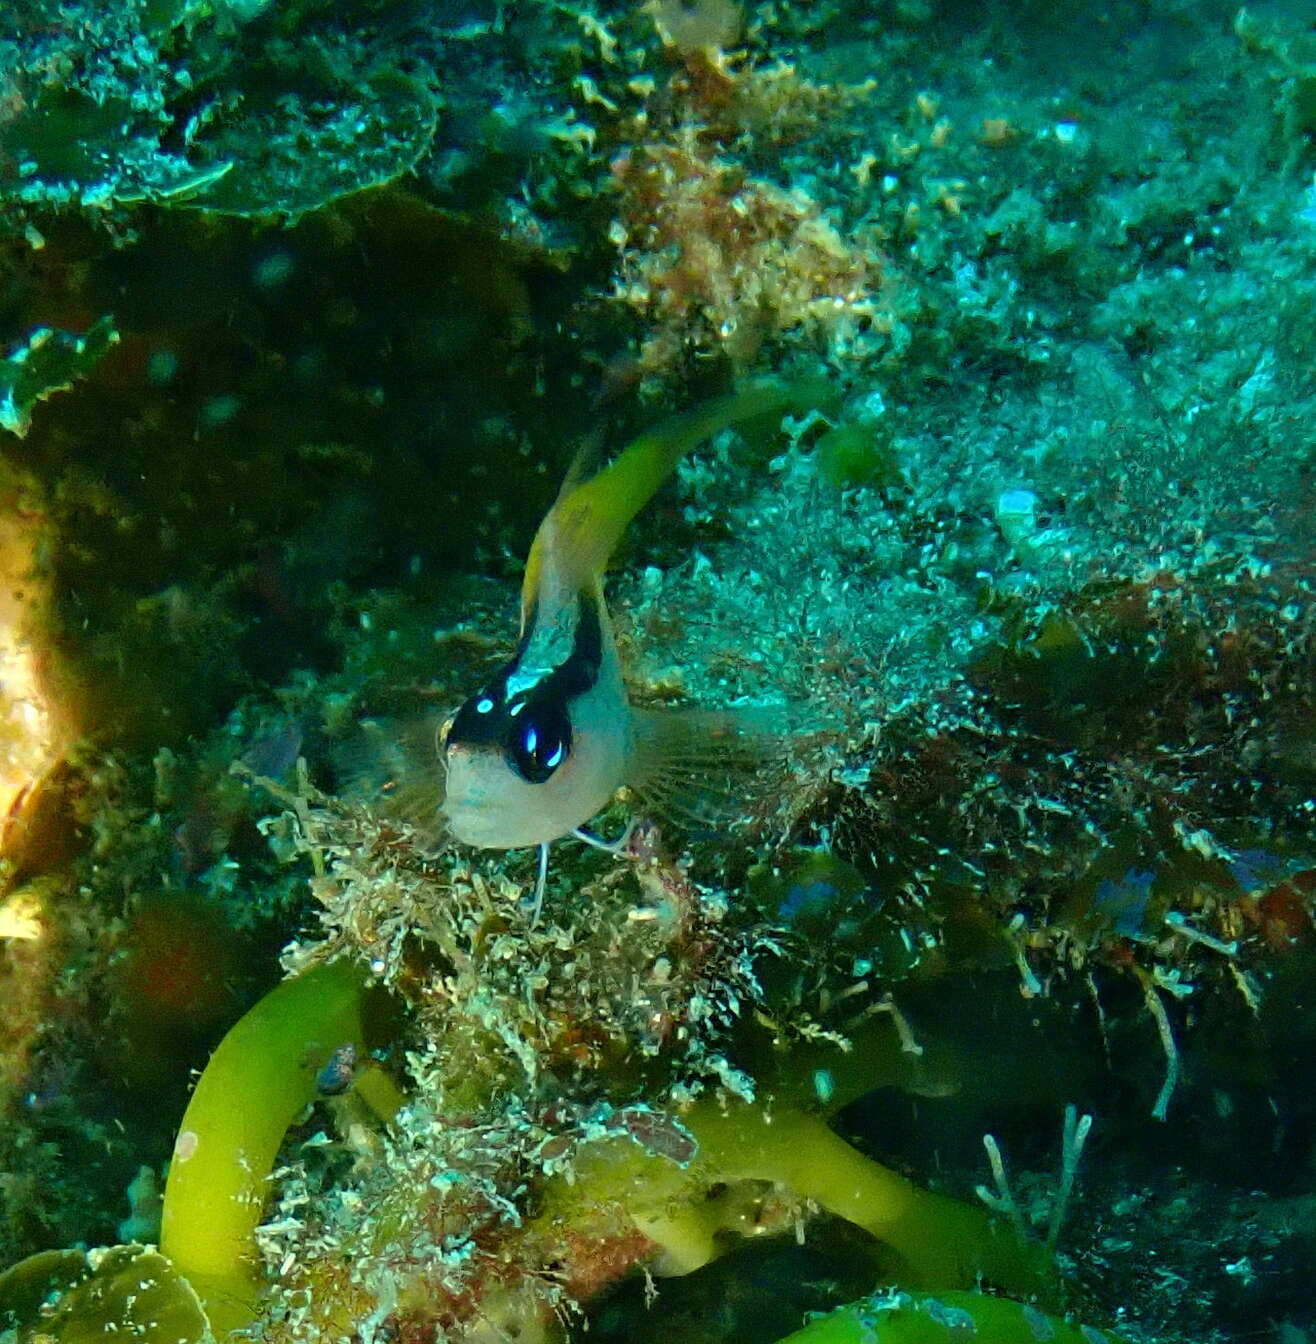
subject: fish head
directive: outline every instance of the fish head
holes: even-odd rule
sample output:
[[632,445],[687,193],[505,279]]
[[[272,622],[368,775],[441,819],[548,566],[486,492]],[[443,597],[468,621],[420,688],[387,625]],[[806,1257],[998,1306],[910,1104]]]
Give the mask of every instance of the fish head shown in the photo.
[[446,777],[443,811],[451,834],[460,842],[483,848],[511,848],[549,842],[573,827],[559,828],[563,797],[571,791],[573,734],[569,710],[559,697],[533,691],[509,697],[503,680],[471,696],[451,720],[440,741]]
[[580,827],[605,806],[625,780],[631,749],[631,717],[611,629],[600,593],[593,587],[560,603],[536,605],[516,655],[483,689],[463,704],[440,741],[447,775],[443,808],[449,831],[457,841],[483,848],[509,849],[548,843]]

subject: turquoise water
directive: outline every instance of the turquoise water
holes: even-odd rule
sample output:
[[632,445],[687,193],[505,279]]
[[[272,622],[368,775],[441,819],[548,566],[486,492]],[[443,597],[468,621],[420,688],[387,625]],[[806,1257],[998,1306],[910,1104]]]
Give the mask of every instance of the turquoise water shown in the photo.
[[[74,1338],[111,1320],[147,1339],[254,1322],[264,1338],[774,1341],[871,1292],[994,1293],[1127,1341],[1300,1341],[1316,1337],[1313,1036],[1316,935],[1315,527],[1316,26],[1302,3],[732,4],[80,3],[23,0],[0,14],[0,741],[7,823],[0,846],[0,1267],[0,1339]],[[518,593],[530,541],[557,497],[678,413],[759,382],[793,391],[679,456],[616,549],[603,586],[627,687],[597,712],[569,703],[577,748],[595,732],[647,742],[616,775],[623,794],[583,823],[620,852],[555,840],[535,920],[536,852],[469,849],[445,834],[443,721],[465,701],[586,653],[573,587],[562,632],[518,645]],[[254,1037],[211,1110],[186,1111],[195,1080],[229,1029],[286,975],[334,957],[382,988],[323,1007],[338,1036],[322,1042],[298,1015]],[[200,1149],[233,1152],[199,1196],[172,1195],[171,1270],[121,1253],[102,1271],[35,1253],[156,1241],[169,1161]],[[247,1121],[267,1135],[247,1222],[205,1230],[255,1162],[234,1136]],[[118,1300],[147,1274],[165,1273],[175,1324],[149,1328]],[[541,807],[505,758],[487,811]],[[1040,1315],[992,1324],[977,1297],[978,1338],[1044,1337]],[[892,1216],[890,1173],[951,1201]],[[604,526],[605,505],[585,494],[582,530]]]

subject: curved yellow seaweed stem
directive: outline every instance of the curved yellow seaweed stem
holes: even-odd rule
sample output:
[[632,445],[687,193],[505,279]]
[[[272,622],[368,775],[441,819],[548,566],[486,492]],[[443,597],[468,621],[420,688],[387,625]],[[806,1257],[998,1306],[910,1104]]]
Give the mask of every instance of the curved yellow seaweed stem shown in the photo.
[[797,1108],[707,1099],[680,1117],[698,1148],[686,1167],[625,1137],[616,1135],[586,1145],[576,1157],[571,1185],[560,1179],[549,1184],[534,1224],[545,1237],[594,1218],[627,1219],[659,1248],[666,1273],[688,1273],[715,1257],[724,1227],[706,1195],[716,1185],[766,1180],[800,1201],[809,1201],[866,1230],[900,1259],[900,1282],[919,1289],[942,1290],[970,1287],[980,1275],[1011,1293],[1044,1293],[1055,1286],[1042,1245],[1020,1240],[1010,1225],[980,1208],[926,1190],[868,1158],[832,1131],[821,1116]]
[[711,1102],[702,1105],[685,1121],[699,1144],[701,1159],[720,1181],[753,1179],[770,1180],[870,1233],[899,1255],[909,1270],[905,1280],[910,1286],[933,1289],[967,1286],[979,1275],[1017,1291],[1034,1291],[1041,1285],[1041,1248],[1022,1242],[1008,1225],[974,1206],[924,1189],[864,1155],[830,1129],[821,1116],[797,1110],[774,1111],[742,1103],[723,1109]]
[[[365,983],[362,971],[347,961],[336,961],[315,967],[276,987],[235,1024],[217,1047],[196,1086],[180,1127],[165,1189],[160,1249],[196,1289],[217,1335],[247,1325],[254,1319],[263,1288],[256,1265],[254,1233],[262,1215],[271,1168],[288,1128],[316,1096],[316,1076],[335,1050],[349,1044],[364,1054],[361,1005]],[[390,1120],[403,1099],[381,1069],[363,1070],[357,1086],[368,1106]]]

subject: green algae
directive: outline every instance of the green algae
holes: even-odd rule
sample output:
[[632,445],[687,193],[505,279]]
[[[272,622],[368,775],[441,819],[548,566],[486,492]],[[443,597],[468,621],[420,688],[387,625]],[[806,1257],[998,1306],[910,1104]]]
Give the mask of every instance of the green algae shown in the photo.
[[895,1280],[926,1289],[966,1287],[982,1277],[1018,1294],[1055,1293],[1056,1284],[1042,1247],[1019,1240],[1012,1229],[980,1208],[925,1190],[867,1158],[830,1130],[823,1119],[787,1105],[702,1102],[679,1117],[694,1144],[684,1165],[623,1137],[583,1147],[576,1160],[568,1189],[557,1183],[546,1190],[540,1219],[565,1229],[585,1219],[593,1205],[620,1204],[644,1234],[661,1248],[665,1273],[689,1273],[715,1257],[724,1214],[706,1192],[740,1182],[762,1181],[815,1204],[866,1231],[893,1254],[881,1267]]
[[837,488],[852,488],[863,487],[887,489],[903,484],[904,479],[900,470],[895,448],[890,439],[888,430],[880,423],[859,423],[841,424],[823,434],[815,446],[819,475],[827,483]]
[[781,1339],[780,1344],[952,1344],[956,1340],[971,1339],[979,1344],[1035,1344],[1044,1340],[1054,1344],[1120,1344],[1120,1337],[1108,1332],[1074,1325],[1031,1306],[979,1293],[953,1292],[934,1296],[903,1293],[877,1296],[867,1302],[852,1304],[813,1322]]
[[84,1252],[76,1250],[39,1253],[0,1275],[0,1331],[13,1330],[17,1344],[90,1344],[108,1337],[145,1344],[201,1344],[212,1339],[206,1315],[193,1289],[166,1257],[147,1247],[130,1244]]
[[[316,967],[272,990],[227,1033],[199,1080],[181,1124],[165,1190],[160,1243],[162,1253],[195,1288],[216,1331],[230,1330],[253,1321],[263,1289],[255,1268],[254,1230],[262,1218],[274,1159],[292,1121],[317,1097],[317,1076],[335,1051],[348,1047],[365,1054],[361,972],[343,960]],[[365,1069],[358,1085],[363,1094],[388,1119],[401,1100],[382,1073]]]

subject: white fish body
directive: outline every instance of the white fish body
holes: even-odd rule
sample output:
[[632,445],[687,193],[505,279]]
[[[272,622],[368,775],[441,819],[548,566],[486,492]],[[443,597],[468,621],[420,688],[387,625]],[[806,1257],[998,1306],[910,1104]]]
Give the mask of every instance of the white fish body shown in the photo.
[[[665,723],[673,725],[672,742],[687,762],[699,754],[692,747],[692,718],[634,710],[629,702],[602,587],[603,570],[625,527],[688,450],[716,431],[741,420],[816,400],[785,384],[757,384],[706,404],[639,438],[598,474],[579,482],[572,473],[537,532],[528,560],[522,591],[520,642],[513,659],[449,721],[440,745],[447,776],[442,811],[451,835],[461,843],[494,850],[543,845],[579,829],[610,802],[622,785],[641,785],[664,774]],[[706,737],[726,727],[727,718],[701,717],[696,730]]]

